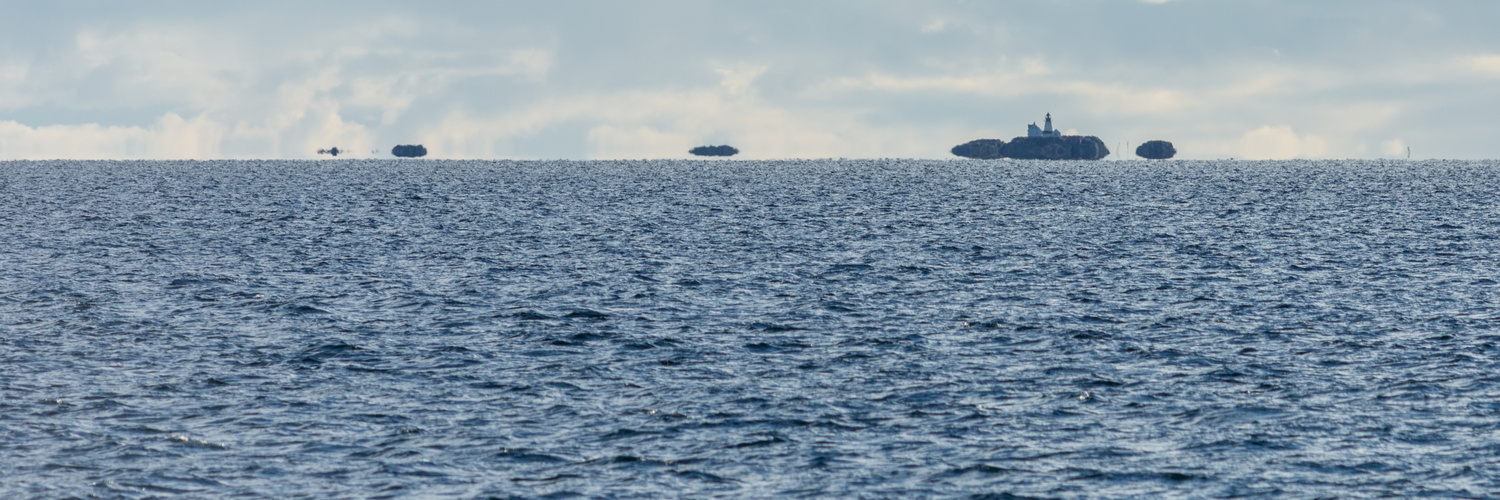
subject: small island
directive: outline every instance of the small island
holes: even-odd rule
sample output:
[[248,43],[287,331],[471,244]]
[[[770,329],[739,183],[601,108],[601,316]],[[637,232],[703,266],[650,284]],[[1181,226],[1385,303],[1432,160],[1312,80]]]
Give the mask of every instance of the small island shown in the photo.
[[691,149],[689,153],[696,156],[727,157],[738,154],[739,150],[728,145],[720,145],[718,146],[702,146]]
[[1140,157],[1148,159],[1169,159],[1175,156],[1176,152],[1175,148],[1171,142],[1157,140],[1153,140],[1142,144],[1135,150],[1135,154]]
[[1050,112],[1046,117],[1045,127],[1038,127],[1035,123],[1028,125],[1028,136],[1014,138],[1009,143],[996,139],[979,139],[955,147],[950,151],[957,156],[978,159],[997,159],[1002,158],[1056,160],[1099,160],[1111,154],[1103,141],[1094,136],[1064,136],[1062,132],[1053,128]]
[[397,145],[392,150],[392,154],[397,157],[408,158],[413,158],[425,156],[428,152],[423,145]]
[[1018,159],[1062,160],[1099,160],[1111,154],[1102,140],[1094,136],[1062,136],[1058,137],[1035,137],[1015,138],[1002,149],[1003,157]]
[[1003,140],[995,139],[979,139],[953,147],[951,153],[957,156],[976,159],[997,159],[1004,158],[1002,151],[1006,144]]

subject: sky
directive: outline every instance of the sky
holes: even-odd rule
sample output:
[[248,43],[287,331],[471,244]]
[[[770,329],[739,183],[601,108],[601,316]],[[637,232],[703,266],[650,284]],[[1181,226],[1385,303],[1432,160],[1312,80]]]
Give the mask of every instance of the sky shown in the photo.
[[424,144],[432,158],[597,159],[684,158],[693,146],[729,144],[741,149],[740,158],[951,158],[950,147],[973,139],[1017,137],[1050,112],[1060,130],[1099,137],[1118,154],[1146,140],[1172,140],[1183,159],[1406,158],[1500,158],[1500,2],[1492,0],[1169,0],[895,1],[867,0],[361,1],[141,2],[16,0],[0,15],[0,159],[318,158],[317,150],[338,146],[350,157],[388,158],[396,144]]

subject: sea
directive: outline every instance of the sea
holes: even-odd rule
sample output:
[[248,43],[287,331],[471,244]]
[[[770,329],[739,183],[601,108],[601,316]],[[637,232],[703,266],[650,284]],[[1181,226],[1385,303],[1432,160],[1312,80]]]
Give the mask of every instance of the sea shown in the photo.
[[853,159],[762,161],[33,161],[0,163],[0,498],[1226,498],[1500,498],[1500,161],[1020,161]]

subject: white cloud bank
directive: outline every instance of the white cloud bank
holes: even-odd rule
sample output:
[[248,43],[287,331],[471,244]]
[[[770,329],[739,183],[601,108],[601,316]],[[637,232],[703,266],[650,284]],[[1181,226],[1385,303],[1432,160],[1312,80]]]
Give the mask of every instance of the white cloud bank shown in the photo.
[[1245,133],[1232,146],[1235,157],[1249,159],[1283,159],[1324,157],[1329,153],[1327,141],[1316,135],[1298,135],[1289,125],[1265,126]]
[[221,158],[220,147],[226,137],[226,130],[222,125],[200,118],[186,120],[174,113],[168,113],[151,126],[143,127],[100,126],[95,124],[30,127],[13,121],[0,122],[0,150],[8,159],[21,158],[44,159],[57,158],[80,159],[159,158]]
[[980,137],[1009,139],[1049,111],[1065,129],[1101,136],[1109,145],[1171,139],[1186,158],[1383,157],[1416,143],[1423,151],[1455,157],[1500,157],[1500,145],[1492,144],[1500,98],[1489,89],[1500,76],[1500,37],[1479,20],[1500,13],[1500,4],[1462,0],[1437,6],[1374,0],[1216,3],[1151,0],[1111,3],[1059,1],[1000,5],[947,2],[736,3],[646,0],[566,6],[468,5],[429,12],[398,3],[273,4],[260,7],[202,7],[191,12],[150,2],[74,17],[49,15],[41,5],[23,5],[0,23],[0,159],[73,158],[307,158],[332,145],[361,156],[382,156],[397,143],[423,143],[438,158],[618,158],[683,157],[693,145],[729,143],[748,157],[945,157],[953,144]]

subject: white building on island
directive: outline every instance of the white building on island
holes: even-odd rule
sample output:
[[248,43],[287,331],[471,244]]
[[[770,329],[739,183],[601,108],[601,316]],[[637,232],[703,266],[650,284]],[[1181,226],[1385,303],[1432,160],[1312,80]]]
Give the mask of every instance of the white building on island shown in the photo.
[[1046,116],[1045,124],[1045,128],[1038,128],[1035,123],[1028,125],[1028,137],[1062,137],[1062,132],[1054,129],[1052,124],[1052,120],[1049,112]]

